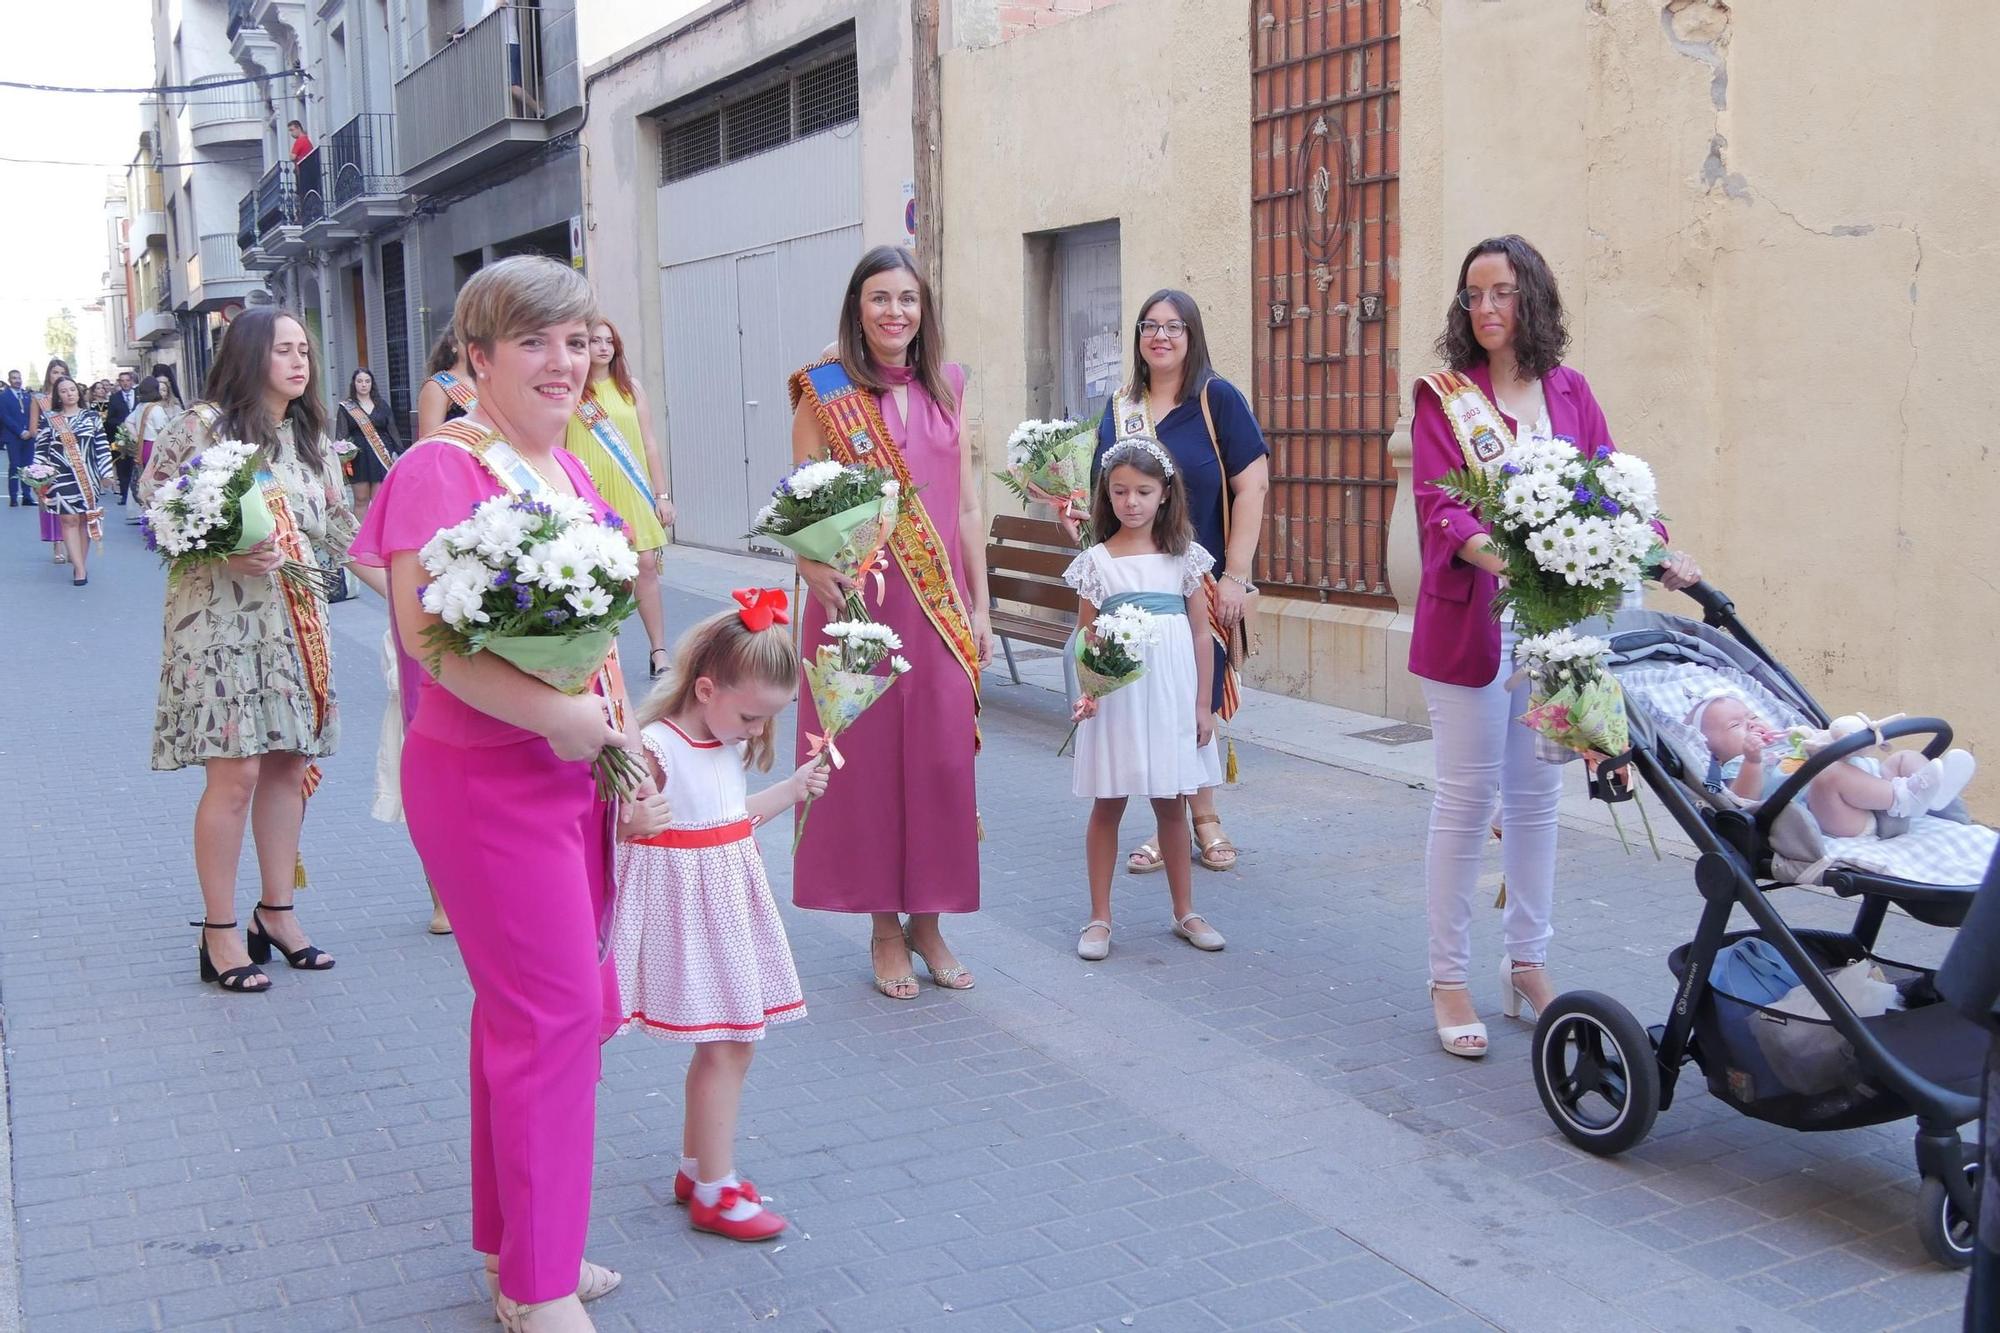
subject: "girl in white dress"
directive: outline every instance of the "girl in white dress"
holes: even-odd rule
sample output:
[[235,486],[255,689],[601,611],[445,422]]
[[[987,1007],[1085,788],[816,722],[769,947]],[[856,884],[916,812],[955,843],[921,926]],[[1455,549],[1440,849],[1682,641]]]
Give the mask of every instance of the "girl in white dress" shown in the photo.
[[1084,696],[1075,706],[1078,727],[1073,791],[1094,801],[1085,842],[1092,916],[1079,936],[1078,955],[1088,961],[1102,960],[1110,953],[1112,881],[1120,823],[1129,797],[1146,797],[1153,806],[1171,898],[1174,933],[1200,950],[1220,950],[1226,941],[1193,909],[1187,797],[1222,781],[1209,702],[1214,655],[1202,641],[1209,627],[1204,579],[1215,558],[1194,541],[1184,485],[1165,449],[1149,438],[1131,438],[1103,454],[1091,517],[1095,544],[1076,558],[1064,577],[1080,593],[1079,634],[1087,633],[1098,614],[1133,604],[1160,617],[1158,641],[1140,651],[1144,674],[1098,701]]
[[771,1239],[787,1225],[734,1170],[733,1145],[740,1097],[754,1047],[768,1025],[804,1017],[802,989],[752,832],[755,827],[824,789],[827,777],[819,759],[753,796],[746,795],[746,768],[770,769],[773,759],[772,725],[794,696],[802,665],[789,631],[785,593],[772,589],[736,592],[739,607],[694,625],[676,648],[673,672],[640,708],[641,738],[659,790],[671,804],[672,822],[661,833],[619,845],[612,947],[626,1029],[697,1045],[686,1078],[682,1156],[673,1191],[696,1229],[746,1241]]

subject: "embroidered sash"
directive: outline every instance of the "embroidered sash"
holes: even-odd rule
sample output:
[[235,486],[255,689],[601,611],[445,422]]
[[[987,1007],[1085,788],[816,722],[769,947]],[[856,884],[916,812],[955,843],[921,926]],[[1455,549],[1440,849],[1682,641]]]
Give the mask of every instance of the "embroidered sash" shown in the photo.
[[440,371],[431,377],[455,404],[468,413],[478,406],[478,398],[471,388],[448,371]]
[[[430,438],[450,444],[475,458],[510,496],[538,497],[553,491],[548,481],[522,458],[510,443],[493,430],[461,418],[442,424]],[[595,679],[614,727],[625,730],[625,689],[616,644]]]
[[52,416],[51,424],[63,449],[65,460],[78,484],[88,538],[101,546],[103,534],[102,525],[103,510],[98,501],[97,476],[88,454],[70,428],[73,417],[64,418],[59,426]]
[[[1209,627],[1212,640],[1222,649],[1222,699],[1216,715],[1224,722],[1232,719],[1241,706],[1241,689],[1231,648],[1231,632],[1221,619],[1220,584],[1212,573],[1203,576],[1203,591],[1209,610]],[[1114,396],[1110,407],[1114,426],[1114,445],[1138,437],[1158,438],[1144,395],[1122,388]],[[1225,547],[1227,542],[1230,510],[1226,469],[1222,468],[1219,444],[1214,438],[1211,423],[1209,440],[1216,449],[1223,490],[1221,498]],[[1226,551],[1209,553],[1216,558],[1218,568],[1226,556]],[[1205,419],[1207,386],[1205,382],[1201,390]]]
[[358,427],[378,462],[385,472],[393,465],[394,459],[369,415],[361,411],[357,403],[350,400],[342,400],[341,405],[351,419]]
[[953,577],[950,555],[918,494],[908,464],[888,430],[875,395],[855,385],[835,358],[809,365],[794,374],[788,384],[793,409],[803,400],[809,402],[833,458],[845,465],[860,463],[885,467],[895,476],[902,488],[898,519],[888,543],[925,613],[972,683],[975,717],[980,709],[980,670],[976,637]]
[[1514,437],[1495,405],[1469,376],[1456,371],[1440,371],[1421,377],[1437,395],[1468,468],[1482,469],[1502,459],[1513,447]]
[[654,493],[645,469],[641,467],[609,413],[592,397],[579,398],[574,414],[588,429],[629,482],[637,489],[649,508],[655,505]]

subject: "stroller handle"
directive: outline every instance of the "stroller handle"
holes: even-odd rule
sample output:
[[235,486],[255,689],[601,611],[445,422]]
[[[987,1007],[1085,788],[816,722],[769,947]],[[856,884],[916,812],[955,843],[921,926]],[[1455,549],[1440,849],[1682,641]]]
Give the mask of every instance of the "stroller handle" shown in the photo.
[[1732,599],[1720,589],[1705,581],[1698,581],[1681,590],[1700,605],[1704,614],[1704,622],[1711,626],[1722,627],[1734,620],[1735,606]]
[[[1776,820],[1813,779],[1833,765],[1876,744],[1876,733],[1864,730],[1844,738],[1813,755],[1758,808],[1754,821],[1760,840],[1767,843]],[[1932,739],[1922,749],[1927,759],[1935,759],[1949,747],[1953,737],[1953,731],[1949,723],[1937,718],[1913,717],[1889,722],[1878,729],[1883,740],[1912,735],[1931,735]]]

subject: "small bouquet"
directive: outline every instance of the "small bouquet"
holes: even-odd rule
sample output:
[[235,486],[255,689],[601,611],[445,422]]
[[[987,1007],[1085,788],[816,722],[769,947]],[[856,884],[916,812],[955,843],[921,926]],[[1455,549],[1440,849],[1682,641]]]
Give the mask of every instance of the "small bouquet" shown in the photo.
[[22,468],[17,474],[22,483],[39,496],[44,491],[57,479],[58,471],[53,465],[42,462],[34,462]]
[[1095,426],[1067,420],[1027,420],[1015,428],[1006,441],[1008,470],[994,475],[1025,503],[1035,501],[1053,504],[1060,509],[1083,506],[1087,500],[1097,439]]
[[[1080,632],[1073,638],[1072,654],[1078,688],[1082,697],[1097,701],[1140,678],[1145,672],[1140,655],[1143,648],[1157,644],[1161,633],[1158,616],[1136,605],[1125,605],[1097,617],[1086,632]],[[1059,757],[1068,750],[1081,724],[1075,721],[1057,752]]]
[[845,465],[827,458],[801,464],[775,486],[771,500],[757,514],[750,536],[766,536],[807,559],[831,565],[856,586],[845,599],[844,610],[850,621],[869,619],[860,588],[873,576],[878,603],[882,595],[885,569],[884,546],[898,519],[901,485],[889,472],[861,465]]
[[1641,458],[1601,446],[1589,456],[1577,451],[1569,441],[1559,438],[1547,442],[1521,441],[1497,464],[1454,470],[1438,480],[1439,489],[1477,509],[1488,524],[1495,549],[1507,562],[1505,582],[1493,600],[1495,615],[1510,606],[1524,631],[1538,634],[1615,610],[1625,587],[1658,569],[1666,552],[1651,524],[1660,519],[1655,478]]
[[[812,755],[824,754],[836,770],[845,766],[836,742],[911,666],[899,653],[900,637],[890,628],[863,618],[830,622],[823,629],[830,642],[821,646],[803,666],[822,734],[807,734]],[[794,854],[803,838],[813,799],[808,797],[798,815],[793,846]],[[886,659],[891,669],[887,675],[874,674],[874,668]]]
[[[277,526],[259,478],[258,447],[239,440],[214,440],[182,468],[178,476],[160,489],[140,520],[148,547],[159,552],[172,571],[179,572],[249,550],[273,536]],[[316,565],[288,559],[277,570],[279,578],[326,597],[330,587],[327,573]]]
[[[554,495],[539,499],[499,496],[480,502],[467,520],[435,534],[418,555],[431,580],[421,591],[422,606],[441,620],[425,632],[434,670],[447,652],[463,656],[487,650],[563,693],[576,696],[589,688],[614,650],[616,629],[638,607],[631,584],[638,574],[638,560],[624,532],[598,522],[589,503],[574,496]],[[609,747],[594,760],[599,796],[604,799],[630,794],[646,774],[638,758],[622,748]]]
[[115,451],[127,457],[136,459],[140,451],[140,442],[129,420],[119,426],[113,444]]
[[342,437],[334,440],[334,451],[337,457],[344,460],[353,459],[358,453],[358,445],[350,438]]
[[1548,762],[1561,763],[1580,757],[1622,755],[1629,747],[1629,730],[1622,689],[1608,669],[1606,659],[1610,646],[1606,640],[1563,629],[1520,639],[1515,648],[1515,666],[1531,678],[1530,705],[1520,720],[1536,732],[1538,755]]

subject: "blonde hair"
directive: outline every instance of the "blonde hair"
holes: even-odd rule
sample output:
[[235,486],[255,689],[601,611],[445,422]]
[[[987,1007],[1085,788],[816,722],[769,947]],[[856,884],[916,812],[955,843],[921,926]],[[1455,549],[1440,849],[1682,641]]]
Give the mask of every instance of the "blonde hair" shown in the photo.
[[[802,662],[788,625],[776,624],[762,631],[750,630],[737,610],[729,609],[701,621],[686,632],[675,647],[672,671],[648,695],[639,708],[639,725],[679,716],[694,705],[696,682],[704,677],[727,689],[755,685],[795,688]],[[766,772],[772,767],[775,751],[770,727],[746,744],[745,766]]]
[[488,355],[498,342],[553,325],[572,323],[594,324],[600,319],[596,298],[588,282],[575,269],[543,256],[514,256],[482,268],[467,281],[458,294],[450,330],[462,348],[475,345]]

